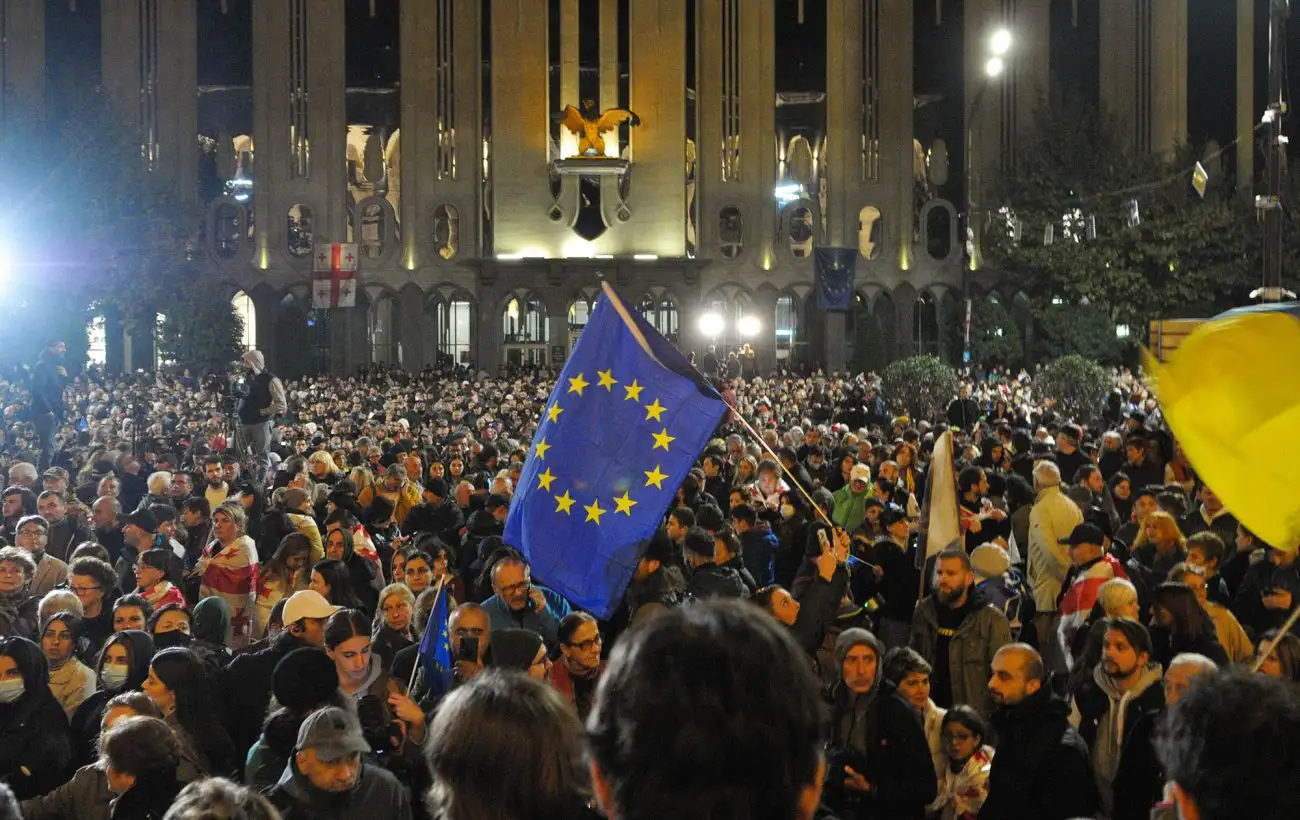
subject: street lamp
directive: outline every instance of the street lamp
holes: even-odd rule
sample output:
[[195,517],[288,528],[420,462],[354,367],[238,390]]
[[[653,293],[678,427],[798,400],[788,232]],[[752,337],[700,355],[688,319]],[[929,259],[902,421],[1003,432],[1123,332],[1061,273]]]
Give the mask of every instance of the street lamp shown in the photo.
[[965,170],[966,222],[968,261],[963,271],[963,293],[965,302],[963,344],[963,364],[970,364],[970,327],[971,319],[970,272],[982,266],[978,232],[979,181],[975,174],[977,163],[973,132],[980,105],[992,81],[1001,76],[1006,69],[1005,58],[1015,44],[1011,32],[1005,28],[998,28],[990,35],[986,44],[986,59],[979,87],[966,113],[965,122]]
[[752,337],[757,336],[761,329],[761,324],[758,318],[753,316],[744,316],[739,319],[737,326],[739,334],[743,337]]

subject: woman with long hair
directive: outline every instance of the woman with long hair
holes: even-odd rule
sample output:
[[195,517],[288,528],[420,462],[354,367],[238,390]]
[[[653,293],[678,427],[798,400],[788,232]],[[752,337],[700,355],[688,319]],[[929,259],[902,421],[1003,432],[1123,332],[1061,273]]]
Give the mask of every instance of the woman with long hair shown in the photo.
[[0,638],[0,739],[0,778],[19,799],[29,798],[53,789],[65,779],[71,756],[69,729],[66,714],[50,689],[48,681],[48,665],[40,647],[24,637]]
[[1181,653],[1197,653],[1210,659],[1224,669],[1229,665],[1229,659],[1217,637],[1213,621],[1198,601],[1192,589],[1184,583],[1161,583],[1154,591],[1150,631],[1153,647],[1152,659],[1167,670],[1172,659]]
[[172,648],[161,651],[153,659],[142,689],[157,705],[167,721],[176,732],[181,748],[181,756],[194,764],[198,771],[207,776],[237,777],[242,770],[236,750],[214,705],[217,701],[209,684],[208,667],[188,648]]
[[1114,503],[1116,513],[1122,523],[1130,520],[1134,501],[1132,497],[1132,482],[1127,473],[1120,471],[1112,475],[1108,483],[1108,490]]
[[329,454],[321,450],[312,453],[308,458],[308,468],[313,483],[333,486],[343,475],[342,471],[338,468]]
[[583,758],[582,723],[552,686],[519,674],[488,671],[450,693],[442,702],[430,728],[431,737],[425,755],[434,780],[425,800],[430,814],[443,820],[472,820],[485,817],[508,817],[512,820],[575,820],[597,816],[587,807],[590,799],[588,776]]
[[1258,671],[1262,674],[1300,683],[1300,638],[1290,632],[1282,634],[1277,630],[1268,630],[1260,636],[1256,656],[1265,658]]
[[93,762],[97,755],[97,744],[102,721],[108,702],[117,695],[139,690],[148,674],[149,664],[154,652],[154,643],[147,633],[135,630],[126,630],[112,635],[103,648],[95,668],[98,689],[86,698],[73,713],[71,721],[73,764],[79,766]]
[[1149,578],[1152,582],[1150,587],[1164,580],[1173,566],[1186,559],[1186,539],[1180,529],[1174,516],[1163,510],[1155,510],[1148,515],[1134,541],[1132,553],[1142,566],[1150,570]]
[[350,574],[342,561],[327,559],[317,563],[312,569],[309,588],[319,593],[334,605],[350,609],[362,610],[362,605],[352,589]]
[[[112,801],[115,795],[110,789],[102,758],[79,768],[68,781],[42,796],[24,800],[21,807],[24,820],[65,820],[70,817],[79,820],[97,820],[110,817]],[[101,735],[125,718],[139,716],[161,718],[161,713],[151,699],[139,692],[127,692],[109,699],[98,731]]]
[[342,562],[349,572],[351,588],[367,612],[372,612],[377,608],[376,569],[374,564],[356,551],[356,535],[348,526],[337,526],[326,533],[324,540],[324,558]]
[[265,633],[271,610],[279,600],[286,598],[297,591],[308,588],[310,582],[312,545],[308,536],[298,532],[292,532],[281,539],[271,558],[260,565],[257,580],[257,590],[255,607],[254,636],[260,639]]

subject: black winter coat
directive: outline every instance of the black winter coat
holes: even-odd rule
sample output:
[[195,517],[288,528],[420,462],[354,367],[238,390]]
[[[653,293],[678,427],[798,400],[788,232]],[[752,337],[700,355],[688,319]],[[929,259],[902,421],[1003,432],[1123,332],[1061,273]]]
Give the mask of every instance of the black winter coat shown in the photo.
[[[1113,794],[1111,820],[1148,820],[1153,805],[1161,800],[1164,778],[1152,741],[1165,704],[1162,684],[1157,681],[1128,702],[1124,716],[1124,728],[1117,771],[1112,786]],[[1081,715],[1079,733],[1090,748],[1096,739],[1099,723],[1108,719],[1110,700],[1093,678],[1085,678],[1074,694],[1075,703]]]
[[702,600],[716,597],[731,598],[749,598],[749,590],[736,570],[726,566],[719,566],[713,563],[708,563],[697,568],[690,575],[687,582],[687,593],[689,597]]
[[989,776],[989,793],[979,816],[981,820],[1066,820],[1095,816],[1099,802],[1086,742],[1068,721],[1069,707],[1044,686],[1016,706],[996,708],[991,719],[999,740]]
[[0,704],[0,781],[5,782],[20,800],[38,796],[55,788],[67,779],[71,760],[71,749],[67,717],[59,703],[54,699],[47,686],[43,691],[27,692],[14,704]]
[[245,759],[247,751],[259,737],[271,698],[272,678],[275,667],[282,658],[293,650],[310,645],[286,631],[279,634],[269,647],[260,651],[235,657],[223,671],[221,681],[226,700],[226,724],[240,760]]

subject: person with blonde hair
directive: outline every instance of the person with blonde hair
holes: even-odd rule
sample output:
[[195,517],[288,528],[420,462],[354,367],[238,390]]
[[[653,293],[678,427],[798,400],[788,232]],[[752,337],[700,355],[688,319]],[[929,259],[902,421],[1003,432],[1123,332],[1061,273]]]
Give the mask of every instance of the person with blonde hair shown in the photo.
[[1133,557],[1142,566],[1147,588],[1153,588],[1165,579],[1175,565],[1187,559],[1187,541],[1173,515],[1163,510],[1155,510],[1147,516],[1133,544]]
[[256,592],[254,585],[258,567],[258,555],[255,543],[246,535],[247,517],[243,507],[237,502],[220,505],[212,514],[214,541],[206,548],[195,572],[201,578],[200,597],[218,596],[226,602],[231,612],[231,629],[224,644],[233,648],[241,648],[248,643]]

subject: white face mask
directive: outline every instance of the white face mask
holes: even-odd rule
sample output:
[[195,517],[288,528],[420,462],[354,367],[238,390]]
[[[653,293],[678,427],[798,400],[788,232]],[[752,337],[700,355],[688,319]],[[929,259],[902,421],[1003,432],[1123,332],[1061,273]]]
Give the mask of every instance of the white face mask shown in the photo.
[[106,665],[102,669],[101,678],[105,689],[114,690],[121,688],[126,682],[129,675],[129,667],[125,665]]
[[22,697],[25,692],[25,685],[22,678],[17,678],[13,679],[0,681],[0,703],[13,703]]

